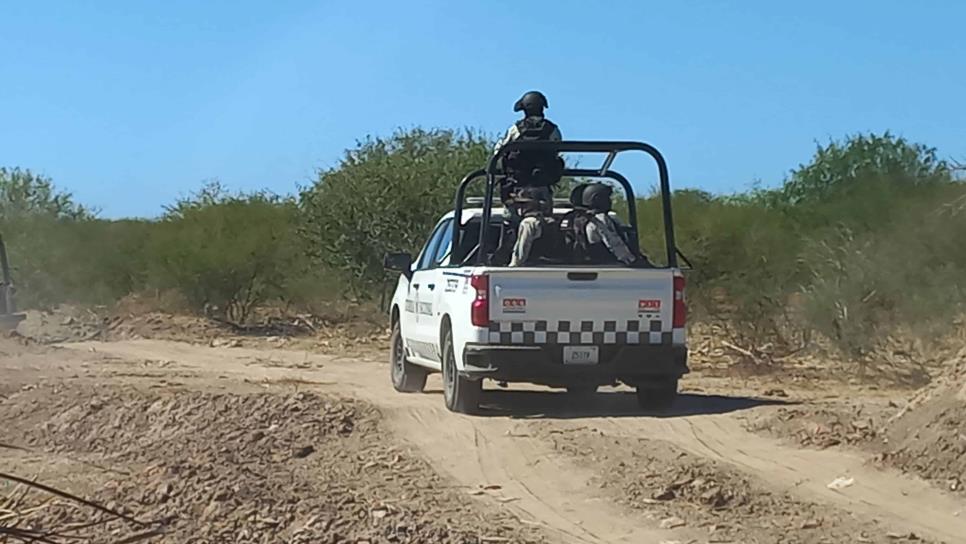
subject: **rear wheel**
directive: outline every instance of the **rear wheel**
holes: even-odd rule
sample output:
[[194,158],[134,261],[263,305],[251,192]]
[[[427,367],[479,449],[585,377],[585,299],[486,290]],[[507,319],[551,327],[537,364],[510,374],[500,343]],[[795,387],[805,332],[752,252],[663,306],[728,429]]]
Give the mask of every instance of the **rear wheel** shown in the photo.
[[442,350],[443,361],[442,368],[442,375],[444,386],[444,399],[446,407],[451,411],[469,414],[477,413],[479,409],[479,403],[482,390],[482,380],[470,380],[458,374],[451,331],[447,330],[444,335]]
[[646,410],[664,411],[671,409],[677,397],[678,383],[678,378],[670,378],[659,380],[638,384],[636,390],[637,400],[640,407]]
[[390,339],[390,360],[391,380],[395,390],[401,392],[420,392],[424,389],[428,374],[427,370],[406,360],[406,355],[400,325],[398,321],[393,327]]

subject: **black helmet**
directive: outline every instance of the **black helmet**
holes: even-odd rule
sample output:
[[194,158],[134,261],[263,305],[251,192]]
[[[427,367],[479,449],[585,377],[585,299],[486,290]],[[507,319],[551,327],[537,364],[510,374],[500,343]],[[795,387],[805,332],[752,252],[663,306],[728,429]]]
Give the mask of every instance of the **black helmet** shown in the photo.
[[513,200],[518,203],[534,203],[542,205],[547,203],[553,198],[548,188],[544,187],[536,187],[526,186],[518,189],[513,196]]
[[552,195],[547,187],[522,187],[516,191],[511,200],[511,204],[519,207],[524,214],[531,212],[542,211],[547,212],[552,211]]
[[590,184],[586,183],[580,183],[573,188],[569,196],[569,200],[572,205],[576,207],[584,207],[583,198],[583,194],[584,192]]
[[602,183],[594,183],[589,185],[582,191],[581,198],[585,207],[598,212],[609,212],[611,209],[611,197],[613,190],[610,186]]
[[542,111],[544,109],[549,107],[546,97],[540,91],[531,91],[524,94],[514,105],[514,111],[517,112],[521,111],[532,112],[536,110]]

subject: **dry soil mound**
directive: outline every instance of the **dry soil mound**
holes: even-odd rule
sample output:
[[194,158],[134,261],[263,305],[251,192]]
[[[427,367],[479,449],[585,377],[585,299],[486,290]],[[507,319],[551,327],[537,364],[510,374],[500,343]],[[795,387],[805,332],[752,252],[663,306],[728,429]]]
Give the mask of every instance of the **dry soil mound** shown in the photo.
[[941,376],[914,396],[909,403],[889,424],[886,431],[887,450],[882,456],[885,462],[899,468],[916,474],[952,491],[963,493],[966,485],[966,348],[947,364]]
[[[92,498],[143,520],[164,531],[163,542],[400,542],[478,543],[490,538],[500,542],[530,542],[536,540],[529,528],[520,528],[514,518],[472,500],[466,493],[451,489],[430,467],[403,448],[394,447],[378,424],[378,414],[364,403],[309,394],[223,394],[187,391],[141,391],[131,388],[42,386],[19,392],[0,401],[0,442],[15,442],[34,450],[82,459],[129,474],[112,473],[107,484],[92,493]],[[99,519],[89,511],[62,502],[40,510],[20,521],[20,526],[56,530]],[[93,542],[114,542],[143,528],[115,521],[78,531]]]

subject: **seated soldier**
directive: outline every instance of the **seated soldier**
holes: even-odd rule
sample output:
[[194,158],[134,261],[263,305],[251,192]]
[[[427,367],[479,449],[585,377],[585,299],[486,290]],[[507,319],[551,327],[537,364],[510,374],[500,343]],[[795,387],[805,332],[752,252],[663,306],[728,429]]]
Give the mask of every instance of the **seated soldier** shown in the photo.
[[588,212],[578,217],[574,224],[581,230],[580,235],[584,239],[580,240],[586,257],[595,264],[616,260],[626,264],[632,264],[639,261],[639,257],[632,252],[618,232],[617,222],[609,214],[612,208],[612,187],[602,183],[593,183],[580,188],[579,196],[583,206]]
[[511,199],[509,206],[513,207],[520,219],[509,265],[513,267],[524,266],[531,260],[534,244],[543,237],[546,231],[553,227],[552,206],[552,200],[548,187],[526,187],[518,190]]

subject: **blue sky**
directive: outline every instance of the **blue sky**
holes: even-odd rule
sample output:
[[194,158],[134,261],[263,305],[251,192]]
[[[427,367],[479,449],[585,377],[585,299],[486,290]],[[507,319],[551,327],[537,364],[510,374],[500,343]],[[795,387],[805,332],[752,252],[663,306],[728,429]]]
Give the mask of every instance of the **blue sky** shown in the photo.
[[[549,114],[571,139],[642,139],[658,146],[667,156],[674,185],[731,193],[759,180],[769,186],[811,155],[815,141],[857,132],[887,130],[935,146],[944,157],[966,159],[966,39],[962,36],[966,2],[833,1],[714,1],[442,1],[237,1],[97,2],[0,0],[0,165],[26,167],[49,176],[83,202],[100,207],[106,217],[158,215],[161,206],[215,178],[232,188],[290,192],[312,181],[318,168],[335,166],[344,149],[368,134],[386,135],[398,127],[474,127],[496,134],[514,119],[512,104],[522,92],[535,87],[550,96]],[[627,167],[642,174],[641,188],[654,182],[650,169]]]

